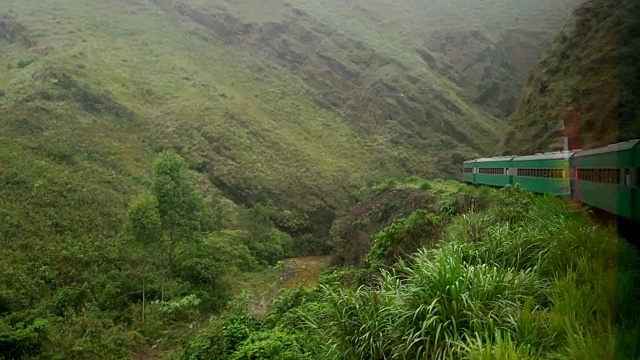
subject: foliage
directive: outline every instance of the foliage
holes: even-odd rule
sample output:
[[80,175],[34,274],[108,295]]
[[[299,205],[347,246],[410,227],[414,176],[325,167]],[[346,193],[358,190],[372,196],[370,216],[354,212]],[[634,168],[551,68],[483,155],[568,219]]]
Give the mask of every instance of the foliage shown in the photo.
[[40,349],[40,343],[39,334],[47,324],[47,320],[39,319],[29,326],[22,323],[18,323],[13,325],[8,323],[5,319],[0,319],[0,352],[3,357],[16,358],[31,354],[37,354]]
[[216,318],[211,318],[209,322],[193,340],[188,343],[182,355],[182,359],[196,360],[203,359],[228,359],[233,353],[249,336],[253,332],[257,330],[257,321],[248,314],[248,300],[244,295],[236,298],[221,316]]
[[201,208],[201,200],[194,191],[186,175],[186,164],[183,158],[173,152],[162,152],[153,163],[153,178],[151,190],[157,200],[158,211],[167,242],[169,266],[174,266],[174,251],[179,242],[197,239],[199,228],[198,213]]
[[[635,358],[640,350],[636,335],[640,332],[639,290],[640,286],[640,253],[611,229],[595,225],[584,213],[573,210],[560,199],[533,196],[514,187],[492,191],[483,201],[491,202],[480,211],[451,216],[451,220],[444,228],[441,246],[424,248],[394,266],[376,270],[377,276],[372,280],[362,281],[363,270],[344,269],[327,273],[316,288],[308,290],[297,288],[287,290],[274,300],[266,317],[257,320],[244,311],[239,318],[223,314],[195,341],[205,350],[226,343],[224,329],[230,328],[241,340],[223,353],[199,353],[223,359],[270,358],[359,359],[418,358],[450,359]],[[409,219],[424,220],[424,211],[416,211],[411,216],[399,219],[395,224],[407,224]],[[486,191],[462,189],[482,195]],[[390,234],[393,225],[379,234]],[[517,204],[528,204],[522,211]],[[232,326],[238,322],[252,325]]]
[[405,218],[395,220],[392,224],[384,229],[375,236],[372,247],[366,258],[366,262],[373,267],[377,267],[381,265],[387,264],[391,261],[395,261],[397,256],[405,255],[411,253],[420,247],[427,246],[438,237],[438,227],[440,220],[437,216],[431,215],[427,211],[420,209]]
[[214,258],[217,263],[227,266],[232,266],[241,271],[251,271],[256,269],[258,265],[256,260],[252,255],[250,250],[244,243],[244,239],[248,236],[246,232],[241,230],[231,230],[228,229],[217,232],[208,234],[204,241],[205,248],[208,254]]
[[294,335],[281,332],[276,329],[266,331],[253,333],[245,342],[233,355],[230,359],[239,360],[266,359],[299,360],[308,359],[310,360],[316,358],[305,352],[304,343],[299,343],[307,339],[302,335]]
[[201,302],[197,296],[193,295],[189,295],[182,298],[176,300],[172,300],[167,302],[161,303],[161,311],[172,318],[176,319],[185,318],[189,319],[197,317],[191,312],[196,311],[196,315],[197,313],[197,309]]
[[392,189],[399,184],[398,183],[395,179],[388,179],[386,180],[381,182],[371,187],[371,190],[375,193],[379,193]]
[[271,217],[272,213],[272,208],[258,204],[252,208],[248,209],[242,209],[239,214],[238,225],[246,231],[241,239],[250,251],[252,256],[261,262],[272,265],[292,252],[293,242],[291,236],[277,229]]
[[[610,229],[594,227],[584,214],[571,212],[561,200],[545,197],[536,198],[513,187],[497,191],[493,206],[481,213],[457,216],[444,232],[445,243],[441,248],[419,251],[408,265],[401,265],[391,272],[383,271],[376,285],[352,290],[328,289],[330,306],[327,310],[326,336],[334,340],[326,348],[334,358],[467,358],[471,359],[560,357],[573,358],[606,358],[637,354],[640,343],[618,334],[635,333],[640,329],[637,292],[640,288],[640,256]],[[518,205],[528,204],[522,211]]]
[[148,192],[144,192],[132,200],[129,206],[127,218],[126,231],[130,233],[136,240],[147,245],[162,245],[162,241],[161,218],[158,209],[159,204],[155,196]]
[[[0,227],[3,236],[19,236],[15,231],[29,223],[35,228],[33,236],[21,229],[21,241],[8,242],[9,238],[1,238],[5,247],[0,264],[0,345],[3,355],[13,358],[79,358],[118,359],[128,357],[134,349],[146,346],[175,348],[195,331],[200,314],[219,311],[232,295],[232,279],[242,272],[258,270],[261,259],[254,258],[246,243],[255,245],[255,234],[262,236],[258,254],[267,254],[270,260],[279,261],[285,254],[290,242],[288,236],[278,231],[272,222],[251,225],[252,217],[242,224],[217,197],[207,199],[209,211],[201,211],[200,198],[183,160],[172,152],[159,155],[153,179],[149,184],[159,196],[148,190],[143,190],[129,202],[129,208],[122,206],[120,218],[110,219],[97,204],[95,209],[88,206],[87,223],[75,232],[66,231],[42,238],[38,232],[46,235],[52,220],[60,226],[73,225],[74,214],[67,208],[84,195],[71,191],[65,196],[51,195],[53,180],[43,179],[32,184],[22,184],[18,180],[13,186],[27,186],[33,189],[33,196],[22,200],[38,211],[27,223],[26,214],[13,209],[1,212],[5,220]],[[95,196],[81,200],[90,205],[97,199],[110,206],[109,196],[95,189]],[[172,267],[167,262],[171,227],[176,229],[172,252]],[[177,207],[166,210],[163,218],[160,199]],[[104,222],[94,222],[94,216],[104,216]],[[114,201],[126,204],[125,200],[116,197]],[[66,182],[76,181],[70,175]]]

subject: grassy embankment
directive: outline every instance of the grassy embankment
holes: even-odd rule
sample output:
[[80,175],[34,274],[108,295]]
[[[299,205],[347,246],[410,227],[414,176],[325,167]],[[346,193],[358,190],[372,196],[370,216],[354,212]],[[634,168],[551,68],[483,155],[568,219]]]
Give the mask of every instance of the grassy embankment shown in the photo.
[[[338,270],[328,274],[314,290],[290,290],[278,298],[264,320],[249,317],[240,302],[215,319],[185,348],[184,358],[250,359],[254,358],[307,359],[459,358],[468,359],[632,359],[640,355],[640,313],[639,309],[640,261],[637,250],[618,237],[615,230],[594,224],[588,215],[555,198],[534,196],[514,188],[498,190],[464,188],[461,192],[448,190],[435,204],[394,222],[376,235],[367,258],[368,270]],[[401,255],[393,260],[389,254]],[[394,251],[403,246],[405,251]]]

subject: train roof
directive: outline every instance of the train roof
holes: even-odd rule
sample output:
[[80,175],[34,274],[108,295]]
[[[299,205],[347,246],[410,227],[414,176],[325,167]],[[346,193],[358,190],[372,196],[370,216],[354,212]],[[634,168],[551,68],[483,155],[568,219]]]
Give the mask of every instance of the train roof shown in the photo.
[[503,161],[509,161],[516,157],[514,156],[498,156],[500,157],[483,158],[475,159],[474,162],[484,162]]
[[599,148],[587,150],[584,150],[579,153],[574,156],[579,157],[592,155],[606,153],[622,151],[629,150],[637,149],[640,145],[640,139],[635,139],[637,140],[633,140],[626,142],[622,142],[614,144]]
[[539,153],[534,155],[520,156],[516,157],[513,161],[519,161],[542,160],[553,160],[570,159],[576,151],[558,151],[556,152]]

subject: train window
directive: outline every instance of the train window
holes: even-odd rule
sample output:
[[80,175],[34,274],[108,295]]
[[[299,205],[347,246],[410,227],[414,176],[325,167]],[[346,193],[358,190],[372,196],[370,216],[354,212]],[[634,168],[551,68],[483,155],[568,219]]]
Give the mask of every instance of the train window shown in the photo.
[[[575,178],[579,180],[611,184],[631,184],[630,174],[630,170],[612,169],[575,169]],[[565,174],[563,171],[563,175]]]

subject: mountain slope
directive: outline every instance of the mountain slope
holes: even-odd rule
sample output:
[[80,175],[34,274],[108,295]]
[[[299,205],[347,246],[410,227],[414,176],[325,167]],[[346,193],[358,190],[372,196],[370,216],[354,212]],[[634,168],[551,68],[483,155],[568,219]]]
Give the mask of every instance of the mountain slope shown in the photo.
[[[493,152],[504,131],[503,122],[491,114],[507,113],[511,90],[489,90],[499,96],[480,96],[490,100],[473,102],[499,77],[514,78],[523,76],[512,66],[501,66],[494,75],[480,76],[458,56],[447,54],[448,39],[444,50],[432,46],[437,36],[447,36],[447,27],[464,34],[477,34],[480,43],[494,44],[524,18],[531,19],[516,33],[533,42],[559,22],[570,0],[559,5],[547,0],[533,16],[525,1],[509,7],[510,1],[495,0],[483,6],[436,1],[425,7],[418,2],[389,6],[389,2],[351,2],[273,1],[135,0],[82,1],[64,0],[53,2],[0,0],[0,69],[0,135],[3,162],[1,202],[3,217],[36,234],[96,233],[108,238],[119,229],[120,217],[130,196],[149,182],[151,161],[160,150],[174,149],[185,157],[204,190],[225,196],[238,203],[270,202],[281,208],[292,208],[309,215],[312,221],[327,230],[333,213],[356,186],[385,177],[419,174],[429,177],[455,177],[463,159]],[[518,51],[496,50],[498,63]],[[58,231],[48,220],[54,211],[62,221]],[[88,204],[102,212],[77,213]],[[464,51],[486,53],[485,45]],[[16,236],[14,225],[5,227],[8,235]],[[524,36],[526,29],[538,35]],[[455,25],[467,20],[469,27]],[[43,193],[51,198],[42,204]],[[504,41],[516,45],[520,40]]]
[[[571,20],[565,25],[541,60],[529,81],[504,143],[505,153],[527,153],[558,148],[558,136],[571,135],[571,147],[586,149],[640,137],[640,53],[640,5],[635,1],[589,0],[574,11]],[[563,121],[566,127],[565,132],[558,129]]]

